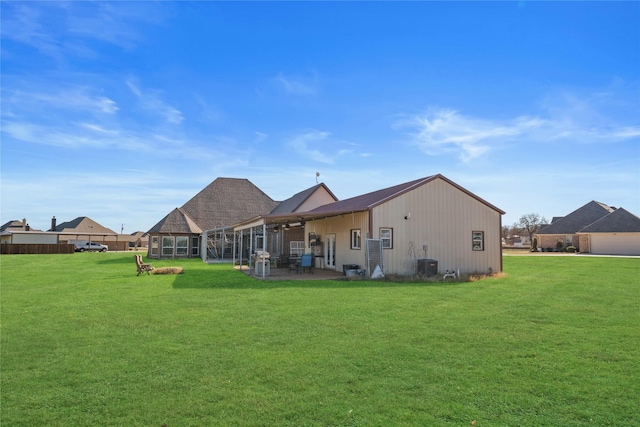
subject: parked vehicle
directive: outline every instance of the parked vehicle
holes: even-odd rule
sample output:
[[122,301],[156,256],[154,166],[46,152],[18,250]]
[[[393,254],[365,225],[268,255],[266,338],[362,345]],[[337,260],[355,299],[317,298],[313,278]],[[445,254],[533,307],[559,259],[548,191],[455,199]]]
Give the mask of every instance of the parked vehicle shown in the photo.
[[68,241],[75,245],[75,251],[77,252],[94,251],[105,252],[109,249],[107,246],[96,242],[82,241]]

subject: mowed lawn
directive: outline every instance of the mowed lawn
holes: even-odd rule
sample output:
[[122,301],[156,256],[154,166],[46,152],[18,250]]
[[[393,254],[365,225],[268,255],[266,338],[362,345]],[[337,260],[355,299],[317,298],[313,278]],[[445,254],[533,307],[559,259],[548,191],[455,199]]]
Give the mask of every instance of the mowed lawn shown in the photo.
[[1,426],[14,426],[598,426],[640,426],[640,259],[569,256],[504,256],[505,277],[462,283],[398,283],[363,281],[257,281],[225,265],[207,265],[198,260],[153,261],[154,266],[184,266],[184,275],[136,276],[133,255],[126,253],[79,253],[68,255],[5,255],[1,256]]

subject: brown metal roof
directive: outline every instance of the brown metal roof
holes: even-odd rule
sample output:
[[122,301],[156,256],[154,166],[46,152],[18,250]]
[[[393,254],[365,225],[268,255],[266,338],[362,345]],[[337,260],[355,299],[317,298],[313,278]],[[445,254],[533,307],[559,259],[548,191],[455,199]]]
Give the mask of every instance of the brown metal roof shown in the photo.
[[348,213],[366,211],[436,179],[441,179],[503,215],[505,212],[441,175],[435,175],[411,181],[351,198],[324,205],[307,212],[297,212],[293,214],[278,214],[265,216],[268,225],[286,219],[291,221],[296,220],[307,220],[339,215]]

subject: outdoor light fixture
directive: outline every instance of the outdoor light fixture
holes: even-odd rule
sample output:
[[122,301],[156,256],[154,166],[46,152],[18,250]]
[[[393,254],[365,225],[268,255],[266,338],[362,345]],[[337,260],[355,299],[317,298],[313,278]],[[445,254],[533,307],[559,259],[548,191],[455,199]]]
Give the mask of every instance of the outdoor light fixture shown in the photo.
[[287,220],[284,225],[285,228],[288,229],[290,228],[289,222]]
[[304,227],[306,225],[306,221],[303,219],[301,219],[300,224],[300,225]]
[[279,229],[279,225],[277,224],[276,224],[273,229],[273,232],[278,233],[280,228]]

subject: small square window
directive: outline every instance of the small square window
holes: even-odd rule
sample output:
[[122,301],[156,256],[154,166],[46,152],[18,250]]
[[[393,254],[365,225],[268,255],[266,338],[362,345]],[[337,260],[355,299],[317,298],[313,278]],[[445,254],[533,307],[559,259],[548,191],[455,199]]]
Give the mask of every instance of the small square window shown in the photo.
[[351,249],[361,249],[361,230],[359,229],[352,229],[351,232]]
[[473,231],[472,234],[472,250],[475,251],[483,251],[484,249],[484,232],[482,231]]
[[393,229],[391,228],[380,228],[380,238],[382,241],[382,245],[383,249],[392,249],[393,247]]

